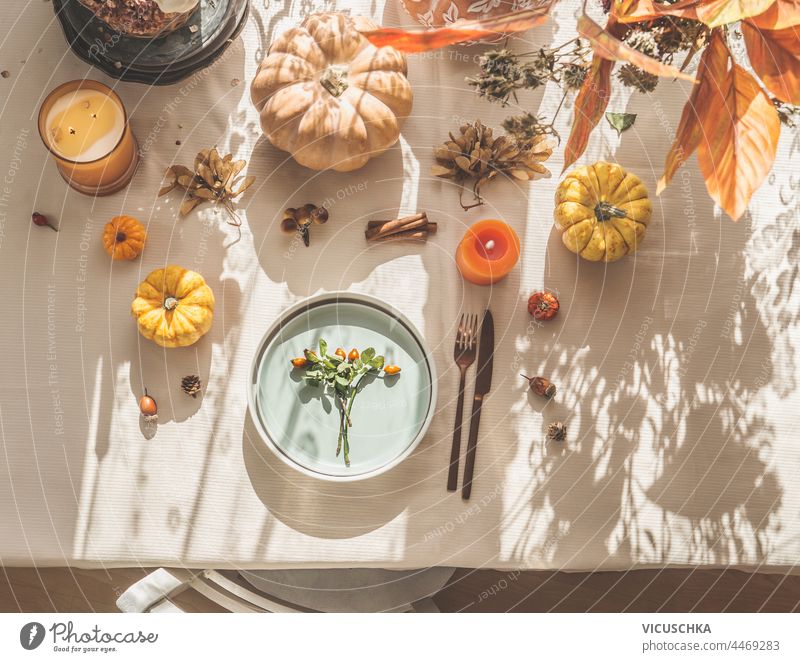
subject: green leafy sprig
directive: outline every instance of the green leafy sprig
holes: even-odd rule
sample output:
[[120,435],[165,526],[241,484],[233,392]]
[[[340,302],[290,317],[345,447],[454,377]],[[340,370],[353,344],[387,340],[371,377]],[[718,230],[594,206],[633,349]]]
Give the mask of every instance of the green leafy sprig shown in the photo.
[[319,353],[306,349],[304,355],[307,361],[306,380],[314,384],[326,386],[333,390],[340,412],[340,425],[336,453],[337,458],[343,450],[345,465],[350,466],[349,429],[352,425],[351,413],[354,401],[363,380],[369,373],[376,373],[383,369],[385,360],[383,355],[376,355],[375,349],[371,347],[365,348],[355,360],[350,361],[335,354],[328,354],[328,344],[322,338],[319,342]]

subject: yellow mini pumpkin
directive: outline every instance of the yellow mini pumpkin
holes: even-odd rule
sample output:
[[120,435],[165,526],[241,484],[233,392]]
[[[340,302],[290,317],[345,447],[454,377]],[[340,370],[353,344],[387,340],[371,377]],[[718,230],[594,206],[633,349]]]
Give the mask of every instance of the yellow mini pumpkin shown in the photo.
[[376,48],[358,30],[379,27],[369,19],[337,13],[322,13],[309,15],[300,26],[289,29],[274,40],[251,85],[251,98],[259,112],[261,126],[267,139],[279,149],[289,152],[300,165],[317,170],[351,171],[361,167],[371,158],[383,153],[399,139],[401,123],[412,109],[412,88],[406,77],[407,63],[404,54],[391,47]]
[[113,217],[105,226],[103,236],[103,244],[106,251],[114,260],[133,260],[141,254],[146,240],[146,231],[143,225],[135,218],[125,215]]
[[628,172],[617,164],[600,161],[592,165],[579,167],[570,172],[558,186],[555,196],[554,220],[564,244],[571,251],[590,261],[613,262],[635,251],[643,239],[652,215],[652,207],[646,187],[636,174]]
[[174,265],[152,271],[138,287],[131,309],[137,321],[140,334],[164,347],[172,348],[191,345],[201,338],[212,326],[215,299],[212,291],[200,274],[178,266]]

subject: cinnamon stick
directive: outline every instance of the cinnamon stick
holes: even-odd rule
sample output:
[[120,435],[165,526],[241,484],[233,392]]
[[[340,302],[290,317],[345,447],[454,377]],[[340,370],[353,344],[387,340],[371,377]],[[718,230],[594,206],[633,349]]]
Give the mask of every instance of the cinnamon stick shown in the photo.
[[376,236],[369,240],[374,242],[379,243],[395,240],[410,240],[425,241],[430,233],[424,229],[409,229],[391,234]]
[[388,236],[400,232],[408,230],[423,228],[428,225],[428,220],[425,212],[421,212],[416,214],[388,221],[379,226],[368,228],[365,232],[365,236],[367,240]]

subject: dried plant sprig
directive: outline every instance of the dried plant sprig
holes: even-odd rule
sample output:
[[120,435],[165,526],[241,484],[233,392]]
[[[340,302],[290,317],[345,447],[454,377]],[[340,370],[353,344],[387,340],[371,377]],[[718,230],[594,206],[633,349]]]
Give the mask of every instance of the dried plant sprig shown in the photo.
[[521,141],[508,134],[495,138],[492,129],[483,125],[479,119],[474,122],[462,125],[457,136],[451,132],[447,141],[435,148],[436,164],[432,166],[431,172],[434,176],[453,180],[462,186],[469,181],[473,181],[472,190],[476,203],[465,206],[460,194],[460,203],[464,210],[483,204],[481,189],[483,185],[502,174],[520,180],[530,180],[536,174],[548,174],[548,170],[541,164],[552,155],[552,146],[544,135],[534,136],[528,140]]
[[522,89],[535,89],[551,81],[572,89],[580,88],[588,65],[589,46],[578,38],[553,48],[543,48],[532,52],[517,54],[505,48],[486,52],[479,60],[479,71],[477,75],[467,78],[468,84],[475,88],[479,96],[506,105],[512,96],[516,101],[516,91]]
[[159,191],[158,196],[166,195],[176,187],[184,188],[185,194],[180,209],[180,215],[185,216],[199,204],[209,201],[222,205],[230,216],[229,223],[236,226],[242,225],[233,208],[233,200],[240,195],[254,183],[256,177],[239,175],[246,165],[246,160],[233,160],[232,153],[221,157],[216,147],[199,151],[194,160],[194,170],[182,165],[171,165],[165,173],[165,184]]

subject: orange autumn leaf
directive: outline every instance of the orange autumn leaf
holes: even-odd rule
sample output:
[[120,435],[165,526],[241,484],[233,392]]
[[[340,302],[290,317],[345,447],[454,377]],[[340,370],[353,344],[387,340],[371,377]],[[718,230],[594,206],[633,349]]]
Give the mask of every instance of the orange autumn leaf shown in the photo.
[[687,4],[691,6],[674,9],[679,5],[685,5],[685,2],[674,5],[661,4],[651,0],[619,0],[611,5],[611,15],[619,22],[624,24],[654,20],[663,17],[667,14],[688,19],[699,20],[694,7],[695,0]]
[[659,3],[652,0],[637,0],[635,4],[631,3],[621,6],[619,10],[618,20],[623,23],[641,22],[664,16],[672,16],[701,21],[710,27],[716,27],[761,14],[767,11],[776,0],[681,0],[673,4]]
[[565,159],[562,173],[578,159],[585,150],[591,132],[603,116],[610,98],[611,86],[611,72],[614,65],[613,61],[601,57],[595,54],[586,77],[574,103],[574,115],[570,135],[565,148]]
[[711,98],[709,107],[701,118],[703,135],[698,147],[698,161],[709,195],[734,220],[738,220],[744,213],[754,191],[764,182],[774,162],[780,131],[780,122],[775,108],[756,80],[745,69],[734,63],[722,81],[719,91]]
[[421,52],[433,50],[466,41],[473,41],[501,35],[525,31],[544,22],[555,0],[550,0],[535,8],[515,12],[492,18],[476,20],[460,20],[444,27],[432,29],[408,30],[397,28],[382,28],[374,30],[365,30],[361,33],[372,43],[378,47],[391,46],[403,52]]
[[685,79],[694,82],[695,78],[689,74],[685,74],[675,67],[661,62],[635,49],[628,46],[594,21],[585,14],[578,18],[577,29],[579,34],[585,38],[592,44],[594,53],[606,59],[627,61],[644,70],[654,75]]
[[768,30],[780,30],[800,24],[800,0],[776,0],[764,13],[751,17],[750,22],[760,28]]
[[702,118],[711,106],[713,97],[718,93],[727,72],[730,55],[727,46],[719,28],[713,30],[710,41],[701,57],[698,69],[699,84],[693,87],[689,98],[684,106],[674,140],[665,161],[664,172],[657,185],[656,194],[660,195],[680,167],[698,147],[702,134]]
[[768,30],[760,29],[747,21],[743,21],[741,27],[751,65],[769,91],[782,101],[796,105],[800,105],[800,33],[792,27],[781,30]]

